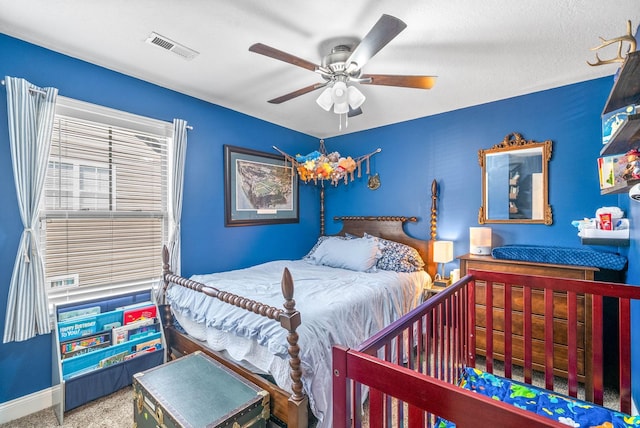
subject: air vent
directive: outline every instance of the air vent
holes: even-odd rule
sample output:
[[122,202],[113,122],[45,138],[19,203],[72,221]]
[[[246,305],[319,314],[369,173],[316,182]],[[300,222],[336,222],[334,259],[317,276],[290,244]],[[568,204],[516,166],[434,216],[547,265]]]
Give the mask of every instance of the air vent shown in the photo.
[[154,32],[153,31],[147,39],[146,38],[146,43],[157,46],[161,48],[171,52],[184,58],[190,60],[196,57],[200,53],[198,52],[178,43],[175,42],[165,37]]

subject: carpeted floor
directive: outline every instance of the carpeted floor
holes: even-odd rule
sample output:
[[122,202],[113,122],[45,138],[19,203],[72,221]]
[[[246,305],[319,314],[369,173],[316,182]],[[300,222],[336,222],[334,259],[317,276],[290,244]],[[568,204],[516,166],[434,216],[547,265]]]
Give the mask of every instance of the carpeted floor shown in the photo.
[[131,428],[133,424],[133,404],[132,387],[126,387],[112,394],[84,405],[65,413],[63,425],[59,425],[52,407],[4,424],[0,424],[0,428],[51,428],[55,427],[72,428]]
[[[56,427],[71,428],[129,428],[133,426],[133,402],[132,387],[127,387],[110,395],[89,403],[65,413],[63,425],[59,425],[52,407],[5,424],[0,424],[0,428],[52,428]],[[619,408],[616,391],[605,390],[605,406],[615,409]],[[556,377],[556,390],[563,393],[563,388],[566,389],[566,380]],[[536,372],[533,383],[542,386],[541,374]],[[479,357],[476,365],[482,369],[484,365],[483,358]],[[502,368],[498,362],[495,373],[500,374]],[[363,426],[368,426],[368,421],[364,420]],[[582,389],[579,396],[583,394]]]

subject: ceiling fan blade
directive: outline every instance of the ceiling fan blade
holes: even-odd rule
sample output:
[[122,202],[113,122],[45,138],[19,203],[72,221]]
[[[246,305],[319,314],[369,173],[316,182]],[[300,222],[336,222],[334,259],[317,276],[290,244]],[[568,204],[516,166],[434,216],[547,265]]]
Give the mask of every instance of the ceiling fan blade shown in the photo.
[[311,62],[287,53],[261,43],[256,43],[249,47],[249,51],[264,55],[278,60],[298,66],[307,69],[311,71],[315,71],[319,66]]
[[327,83],[317,83],[312,85],[305,87],[284,95],[270,100],[267,102],[274,104],[279,104],[310,92],[323,87],[327,85]]
[[348,113],[347,116],[349,117],[353,117],[362,114],[363,112],[361,108],[362,107],[359,107],[355,109],[350,108]]
[[347,61],[347,65],[354,63],[356,64],[355,69],[360,69],[378,52],[400,33],[406,28],[406,24],[401,20],[390,15],[383,14],[381,17],[352,53]]
[[[431,89],[435,84],[437,77],[433,76],[407,75],[392,75],[370,74],[366,74],[361,76],[362,81],[359,83],[366,84],[379,85],[403,87],[422,89]],[[365,79],[370,79],[370,81],[364,80]]]

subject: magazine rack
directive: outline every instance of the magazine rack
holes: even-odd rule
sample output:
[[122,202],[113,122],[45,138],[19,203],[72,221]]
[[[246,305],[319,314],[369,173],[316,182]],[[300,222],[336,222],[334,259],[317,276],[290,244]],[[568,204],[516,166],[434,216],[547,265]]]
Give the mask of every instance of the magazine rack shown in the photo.
[[54,389],[53,403],[58,422],[62,425],[65,412],[93,400],[112,393],[126,386],[131,385],[134,374],[162,364],[165,360],[165,341],[160,319],[155,304],[147,305],[151,300],[151,292],[146,291],[114,297],[72,304],[60,305],[54,307],[55,327],[53,346],[53,385],[60,385]]

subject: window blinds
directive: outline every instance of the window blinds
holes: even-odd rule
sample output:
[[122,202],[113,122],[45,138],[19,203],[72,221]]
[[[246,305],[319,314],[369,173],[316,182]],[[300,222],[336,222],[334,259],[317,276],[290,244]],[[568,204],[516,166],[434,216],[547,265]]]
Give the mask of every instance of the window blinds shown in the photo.
[[167,234],[167,151],[170,140],[169,136],[135,128],[135,119],[126,127],[57,114],[55,121],[44,196],[41,211],[41,234],[47,282],[50,286],[50,297],[77,293],[84,294],[89,289],[126,291],[129,287],[148,288],[162,273],[161,249]]

